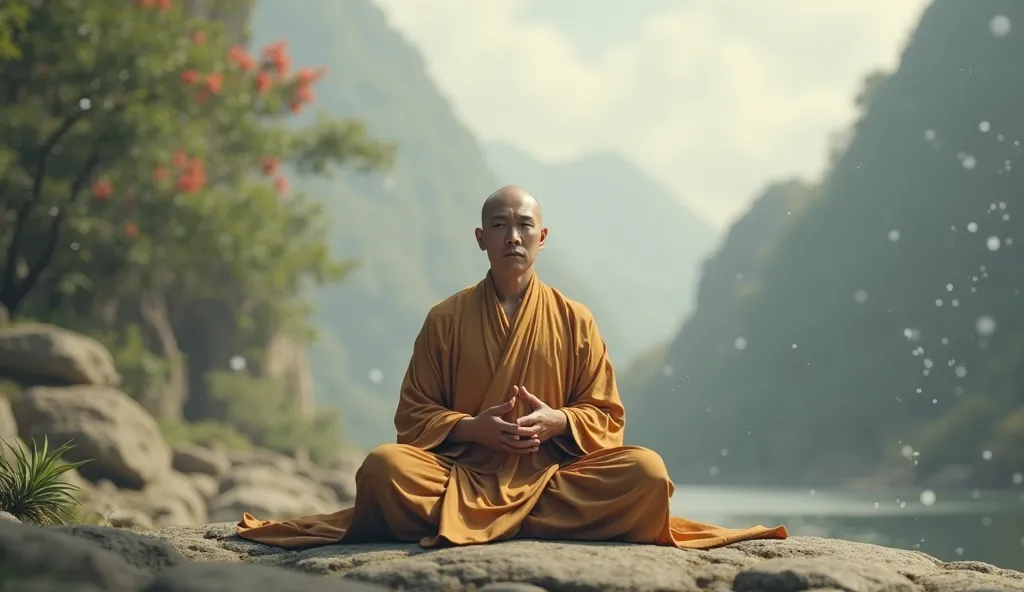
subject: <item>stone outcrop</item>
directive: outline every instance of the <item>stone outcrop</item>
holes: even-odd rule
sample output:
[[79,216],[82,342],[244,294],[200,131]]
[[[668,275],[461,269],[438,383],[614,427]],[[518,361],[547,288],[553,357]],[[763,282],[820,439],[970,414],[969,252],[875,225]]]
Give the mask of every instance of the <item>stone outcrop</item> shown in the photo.
[[978,592],[1024,591],[1024,574],[976,562],[943,562],[922,553],[828,539],[796,536],[784,541],[749,541],[721,549],[698,551],[628,544],[521,541],[434,550],[407,544],[376,544],[324,547],[290,552],[245,541],[235,536],[233,524],[226,523],[195,527],[169,527],[143,534],[112,528],[82,526],[38,528],[0,520],[0,570],[11,589],[49,589],[56,581],[75,582],[74,590],[147,591],[160,590],[242,592],[252,588],[280,591],[301,590],[370,591],[374,590],[437,591],[636,591],[795,592],[799,591]]
[[111,354],[102,344],[89,337],[51,325],[34,323],[9,325],[0,332],[0,376],[9,376],[40,384],[118,386],[122,380],[115,367]]

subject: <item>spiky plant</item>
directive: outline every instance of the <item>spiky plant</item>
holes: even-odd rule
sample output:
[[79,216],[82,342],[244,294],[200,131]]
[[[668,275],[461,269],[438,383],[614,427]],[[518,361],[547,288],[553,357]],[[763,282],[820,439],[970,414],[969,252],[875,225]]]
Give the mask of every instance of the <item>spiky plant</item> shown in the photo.
[[63,454],[73,447],[66,443],[51,451],[44,436],[41,450],[32,440],[32,449],[30,454],[20,446],[13,446],[0,437],[0,442],[12,452],[13,462],[0,453],[0,509],[13,515],[22,521],[43,525],[65,523],[65,519],[75,521],[70,509],[80,504],[74,492],[84,492],[81,488],[62,480],[62,475],[83,465],[86,461],[63,464],[59,462]]

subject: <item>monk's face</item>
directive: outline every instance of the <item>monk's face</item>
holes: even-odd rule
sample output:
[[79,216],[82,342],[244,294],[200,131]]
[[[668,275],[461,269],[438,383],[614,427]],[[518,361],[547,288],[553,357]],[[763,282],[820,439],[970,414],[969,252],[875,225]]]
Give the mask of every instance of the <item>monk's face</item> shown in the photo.
[[495,200],[483,213],[482,227],[476,230],[476,237],[480,249],[486,251],[492,270],[526,271],[535,261],[538,252],[544,248],[547,231],[542,225],[539,203],[530,194],[512,193]]

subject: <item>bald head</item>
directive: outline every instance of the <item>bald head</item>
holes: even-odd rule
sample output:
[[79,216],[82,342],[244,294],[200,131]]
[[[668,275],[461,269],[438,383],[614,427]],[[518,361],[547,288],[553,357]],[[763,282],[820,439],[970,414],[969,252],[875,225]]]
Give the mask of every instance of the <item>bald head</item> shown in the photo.
[[538,226],[541,224],[541,207],[537,198],[521,187],[514,185],[507,185],[492,193],[484,202],[481,212],[481,222],[485,227],[488,220],[499,212],[513,211],[530,215]]

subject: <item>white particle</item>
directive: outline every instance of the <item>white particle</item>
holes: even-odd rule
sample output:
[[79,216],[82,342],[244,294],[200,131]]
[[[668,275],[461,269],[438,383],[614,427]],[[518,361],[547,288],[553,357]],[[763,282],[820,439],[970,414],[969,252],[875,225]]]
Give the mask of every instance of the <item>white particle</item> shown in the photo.
[[923,389],[919,387],[917,388],[916,389],[916,393],[920,394],[921,393],[923,392]]
[[245,358],[241,356],[236,355],[229,360],[229,364],[230,368],[234,371],[241,371],[245,369],[247,365]]
[[368,377],[371,383],[378,384],[383,380],[383,374],[381,370],[377,368],[374,368],[369,371]]
[[967,373],[967,368],[963,365],[959,365],[955,367],[954,372],[957,377],[962,378],[966,377]]
[[954,299],[951,301],[951,305],[954,307],[958,307],[959,305],[959,301],[958,299]]
[[1018,472],[1013,474],[1012,479],[1013,484],[1017,485],[1021,485],[1024,481],[1024,474]]
[[816,489],[810,489],[809,491],[809,495],[816,495]]
[[977,223],[972,221],[973,222],[968,223],[967,228],[968,232],[973,233],[977,231],[978,227]]
[[934,364],[932,360],[927,358],[923,360],[923,363],[926,368],[932,368]]
[[964,551],[965,550],[961,547],[957,547],[955,550],[955,553],[959,556],[963,555]]
[[990,33],[995,37],[1001,38],[1007,36],[1012,28],[1012,24],[1010,18],[1005,15],[996,15],[991,18],[989,25]]
[[866,291],[862,289],[858,289],[854,294],[854,300],[858,303],[864,304],[867,301],[868,295]]
[[984,450],[982,453],[982,459],[986,461],[988,461],[992,459],[993,455],[991,451],[989,450]]
[[91,107],[91,99],[82,97],[79,101],[78,106],[84,111],[88,111]]
[[941,299],[936,299],[935,302],[935,306],[939,307],[943,306],[943,300]]
[[993,522],[992,518],[987,516],[986,516],[982,518],[981,523],[983,527],[988,527],[992,526]]
[[674,372],[674,368],[671,364],[667,364],[662,367],[662,372],[664,376],[668,377],[672,376]]
[[931,129],[929,129],[924,132],[924,137],[926,141],[933,141],[936,139],[937,135],[935,131]]
[[990,123],[987,121],[981,121],[978,126],[980,131],[984,133],[986,133],[990,131],[991,127]]
[[722,448],[720,451],[721,456],[725,457],[728,456],[728,449]]
[[792,349],[797,349],[797,344],[795,343],[794,342],[791,346]]
[[734,346],[736,349],[741,351],[746,349],[747,345],[747,340],[743,337],[737,337],[734,342]]
[[909,445],[904,444],[901,448],[901,455],[906,458],[909,459],[914,456],[914,452],[913,448]]
[[976,158],[970,155],[966,155],[962,161],[962,167],[968,170],[971,170],[975,168],[977,164]]
[[720,468],[712,466],[709,470],[710,475],[715,476],[719,474],[719,469]]
[[1000,247],[1000,239],[995,236],[990,236],[986,241],[986,247],[991,251],[997,251]]
[[990,336],[996,331],[996,322],[994,318],[987,315],[983,315],[976,320],[975,328],[977,333],[983,336]]
[[936,494],[931,490],[926,489],[921,492],[920,496],[920,500],[923,505],[928,506],[932,506],[936,501]]
[[938,399],[937,398],[933,398],[931,402],[932,402],[933,405],[938,403]]
[[892,242],[898,242],[900,239],[900,231],[896,229],[893,229],[888,232],[888,239]]

